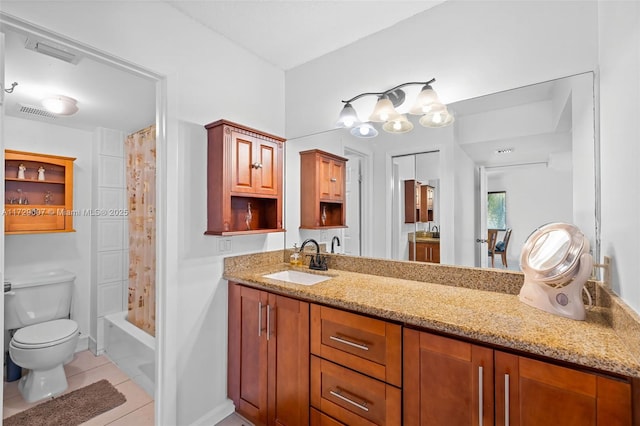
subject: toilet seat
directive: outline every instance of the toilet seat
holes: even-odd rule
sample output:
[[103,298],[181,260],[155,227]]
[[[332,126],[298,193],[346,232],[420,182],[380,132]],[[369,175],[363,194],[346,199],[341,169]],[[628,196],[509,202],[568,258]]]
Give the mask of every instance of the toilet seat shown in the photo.
[[11,341],[11,345],[17,348],[24,349],[36,349],[54,346],[61,344],[75,337],[78,332],[78,325],[75,321],[67,319],[59,319],[42,323],[31,325],[17,330]]

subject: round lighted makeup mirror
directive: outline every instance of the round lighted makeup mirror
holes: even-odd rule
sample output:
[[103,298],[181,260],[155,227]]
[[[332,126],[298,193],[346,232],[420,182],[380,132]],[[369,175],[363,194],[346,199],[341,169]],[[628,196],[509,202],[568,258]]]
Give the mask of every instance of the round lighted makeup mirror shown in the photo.
[[522,249],[520,264],[525,276],[524,284],[519,294],[519,300],[529,305],[557,315],[578,320],[584,320],[586,316],[582,295],[585,284],[592,272],[593,261],[588,240],[576,226],[564,223],[551,223],[542,226],[534,231],[528,238]]

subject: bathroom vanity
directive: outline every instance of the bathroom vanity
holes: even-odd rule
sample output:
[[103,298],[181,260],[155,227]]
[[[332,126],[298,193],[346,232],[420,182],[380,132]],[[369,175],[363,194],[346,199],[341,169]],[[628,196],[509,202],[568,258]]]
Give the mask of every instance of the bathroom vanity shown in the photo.
[[[589,283],[598,305],[588,313],[586,322],[557,317],[519,302],[516,295],[522,284],[522,273],[328,255],[330,270],[316,273],[331,278],[315,285],[305,285],[263,277],[272,272],[293,269],[283,261],[288,251],[234,257],[225,259],[225,278],[229,280],[229,395],[239,412],[258,424],[302,424],[323,425],[356,424],[415,425],[426,424],[426,413],[438,424],[488,424],[638,425],[640,412],[632,403],[638,399],[640,372],[639,320],[617,297],[596,283]],[[238,295],[256,293],[251,304]],[[286,358],[281,346],[286,341]],[[248,351],[254,345],[264,349]],[[297,266],[294,270],[310,272]],[[262,385],[248,389],[254,383]]]

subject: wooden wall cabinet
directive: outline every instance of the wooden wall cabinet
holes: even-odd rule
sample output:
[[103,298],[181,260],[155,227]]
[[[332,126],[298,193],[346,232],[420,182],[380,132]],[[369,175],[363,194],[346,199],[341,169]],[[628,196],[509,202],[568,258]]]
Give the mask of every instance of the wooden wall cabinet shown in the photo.
[[228,395],[233,401],[238,412],[257,425],[299,426],[309,424],[309,304],[304,302],[232,283],[229,284],[229,298]]
[[494,424],[499,426],[508,425],[514,426],[556,424],[565,426],[604,425],[631,426],[632,400],[630,383],[620,380],[507,353],[477,345],[420,331],[404,328],[404,426]]
[[404,181],[405,203],[405,223],[429,222],[434,220],[434,187],[422,184],[421,182],[412,179]]
[[[73,218],[75,214],[73,210],[73,171],[75,158],[10,150],[5,150],[5,234],[18,234],[64,232],[73,232]],[[39,168],[44,172],[39,175]]]
[[414,261],[426,262],[435,263],[440,263],[440,242],[417,242],[409,241],[409,260]]
[[284,139],[224,120],[219,120],[205,126],[208,135],[207,174],[207,229],[205,234],[218,235],[228,235],[273,232],[283,232],[282,212],[283,148]]
[[301,189],[301,206],[300,229],[336,228],[346,227],[346,208],[345,203],[346,181],[346,163],[347,159],[321,150],[300,151]]

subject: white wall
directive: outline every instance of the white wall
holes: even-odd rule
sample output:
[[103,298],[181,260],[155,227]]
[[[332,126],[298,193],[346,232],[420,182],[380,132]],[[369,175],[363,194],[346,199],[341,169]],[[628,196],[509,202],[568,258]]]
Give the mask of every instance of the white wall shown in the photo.
[[284,137],[284,73],[189,18],[179,15],[170,5],[160,2],[90,2],[72,1],[68,2],[4,1],[2,7],[4,12],[75,40],[166,77],[168,117],[166,121],[168,157],[161,159],[159,184],[166,180],[166,211],[160,205],[159,224],[166,220],[162,233],[166,238],[159,265],[161,275],[167,278],[166,287],[157,290],[166,296],[167,310],[157,323],[166,331],[167,340],[159,345],[163,371],[163,393],[157,395],[156,411],[166,424],[214,424],[232,409],[226,397],[226,283],[221,281],[223,256],[266,249],[282,248],[284,237],[232,237],[232,251],[219,252],[218,237],[203,237],[206,186],[203,151],[206,140],[203,125],[221,118],[227,119]]
[[[597,2],[580,1],[448,1],[392,27],[286,72],[287,137],[295,137],[312,133],[333,127],[341,108],[340,101],[364,92],[384,90],[406,81],[425,81],[435,76],[436,82],[433,86],[445,103],[453,102],[595,69],[597,65]],[[365,117],[364,104],[375,102],[375,97],[366,97],[353,103],[354,108]],[[340,76],[328,81],[326,77],[332,75]]]
[[[14,275],[59,268],[66,269],[76,274],[72,305],[72,318],[78,322],[82,334],[85,338],[89,335],[90,325],[90,307],[89,302],[91,279],[91,217],[87,215],[79,215],[73,218],[73,226],[76,232],[39,234],[9,235],[5,236],[5,266],[7,279]],[[5,117],[5,148],[10,149],[46,154],[75,157],[74,168],[74,210],[91,209],[92,161],[93,137],[92,132],[77,130],[66,127],[12,117]],[[80,342],[87,347],[88,340]],[[35,203],[34,199],[30,198],[30,203]]]
[[[521,167],[510,167],[497,171],[487,171],[488,180],[487,185],[488,191],[506,191],[507,227],[513,229],[507,252],[507,258],[511,269],[519,263],[520,251],[529,235],[538,227],[546,223],[555,222],[573,223],[573,199],[571,195],[573,191],[572,174],[570,169],[558,170],[543,166],[525,166]],[[501,261],[496,259],[496,266],[501,267]],[[503,239],[503,232],[498,235],[498,240]]]
[[600,137],[602,180],[602,254],[612,258],[612,286],[631,307],[640,313],[640,286],[637,281],[640,276],[640,192],[638,188],[640,177],[638,162],[640,158],[640,119],[640,78],[640,6],[638,2],[604,1],[598,3],[598,21],[600,73]]

